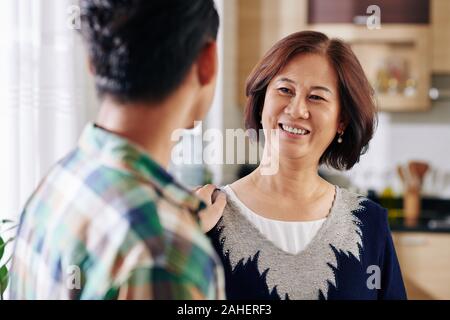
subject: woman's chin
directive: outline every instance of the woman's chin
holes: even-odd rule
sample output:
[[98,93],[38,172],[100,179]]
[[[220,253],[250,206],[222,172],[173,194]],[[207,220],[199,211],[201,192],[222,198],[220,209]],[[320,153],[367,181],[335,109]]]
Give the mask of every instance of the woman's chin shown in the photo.
[[281,144],[279,150],[279,154],[280,158],[291,159],[299,159],[303,158],[307,155],[309,154],[307,146],[295,145],[297,146],[291,145],[285,145]]

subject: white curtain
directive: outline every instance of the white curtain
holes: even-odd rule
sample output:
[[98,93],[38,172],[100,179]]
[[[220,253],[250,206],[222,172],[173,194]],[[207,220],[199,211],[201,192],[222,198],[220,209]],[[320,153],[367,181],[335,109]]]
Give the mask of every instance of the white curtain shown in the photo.
[[92,79],[88,72],[85,53],[80,37],[74,29],[76,16],[76,11],[72,5],[76,4],[76,0],[0,0],[0,188],[0,219],[8,218],[16,220],[25,202],[40,180],[55,162],[75,146],[78,137],[85,123],[94,117],[97,105]]

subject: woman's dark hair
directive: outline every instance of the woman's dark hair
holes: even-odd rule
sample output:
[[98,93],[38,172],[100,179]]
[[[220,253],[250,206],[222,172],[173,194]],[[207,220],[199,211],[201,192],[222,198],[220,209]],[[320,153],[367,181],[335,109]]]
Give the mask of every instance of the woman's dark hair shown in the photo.
[[325,164],[338,169],[351,169],[359,160],[361,155],[367,151],[369,142],[373,135],[377,121],[377,116],[373,90],[358,60],[348,44],[338,39],[330,39],[323,33],[311,31],[304,31],[289,35],[276,43],[255,67],[247,80],[246,89],[247,102],[245,113],[245,125],[247,129],[254,129],[258,132],[262,127],[260,122],[267,88],[270,82],[293,57],[299,54],[308,53],[320,54],[326,57],[330,62],[338,76],[338,87],[341,110],[341,118],[346,125],[345,133],[341,144],[337,143],[337,136],[323,154],[320,159],[319,164]]
[[159,101],[165,98],[180,85],[194,61],[207,43],[216,39],[219,25],[219,18],[213,0],[80,0],[81,18],[81,33],[87,44],[90,58],[95,74],[97,90],[100,96],[107,94],[121,102],[144,101]]

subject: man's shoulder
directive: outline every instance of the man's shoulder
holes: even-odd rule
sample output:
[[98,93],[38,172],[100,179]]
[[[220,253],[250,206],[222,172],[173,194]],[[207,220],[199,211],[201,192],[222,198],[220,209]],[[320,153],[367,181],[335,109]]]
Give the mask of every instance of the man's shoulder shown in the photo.
[[[154,244],[160,249],[163,244],[169,244],[175,246],[183,241],[186,245],[190,243],[200,243],[201,247],[206,247],[202,239],[202,234],[197,222],[196,213],[187,209],[182,201],[186,190],[182,190],[174,183],[168,183],[161,188],[157,181],[153,181],[129,171],[109,166],[95,159],[88,159],[76,152],[72,152],[59,162],[44,179],[25,207],[26,215],[45,224],[41,219],[51,219],[60,221],[64,225],[78,225],[73,219],[80,221],[90,229],[96,229],[98,237],[108,238],[110,234],[119,237],[120,232],[123,237]],[[50,214],[41,214],[44,209],[49,210]],[[74,233],[79,231],[71,228]],[[183,197],[177,196],[183,192]]]

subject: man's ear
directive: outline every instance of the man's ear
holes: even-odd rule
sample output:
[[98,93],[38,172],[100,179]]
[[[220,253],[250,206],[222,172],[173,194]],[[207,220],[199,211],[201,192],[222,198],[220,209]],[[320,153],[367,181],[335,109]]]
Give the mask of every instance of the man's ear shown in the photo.
[[210,84],[216,77],[218,60],[217,55],[217,45],[216,41],[211,41],[205,45],[201,51],[199,56],[197,60],[197,64],[198,78],[201,85],[204,86]]

